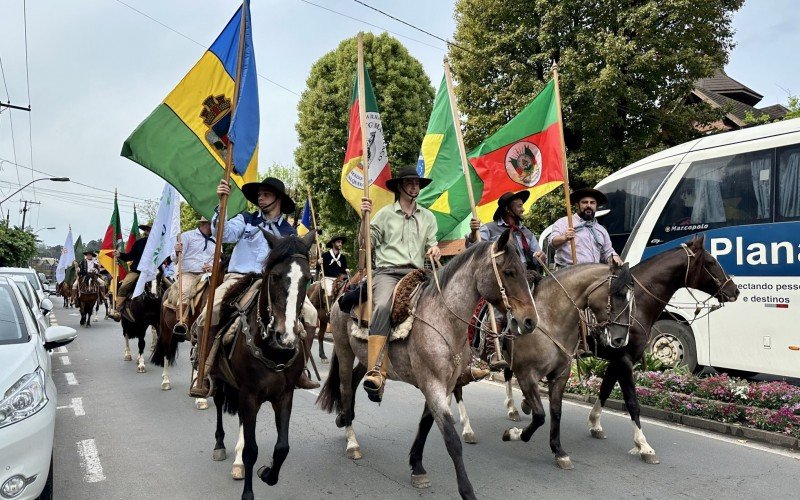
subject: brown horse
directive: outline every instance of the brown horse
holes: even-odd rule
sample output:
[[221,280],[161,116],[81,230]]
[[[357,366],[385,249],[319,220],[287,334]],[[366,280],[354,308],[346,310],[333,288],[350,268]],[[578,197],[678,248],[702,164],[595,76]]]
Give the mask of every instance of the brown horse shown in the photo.
[[159,326],[160,308],[163,292],[161,274],[159,270],[157,278],[144,285],[144,293],[134,298],[129,298],[123,307],[121,322],[125,346],[124,360],[128,362],[132,359],[129,340],[136,337],[138,346],[137,373],[146,373],[145,360],[143,354],[146,341],[147,330],[151,327],[157,330]]
[[[363,275],[359,270],[351,279],[346,275],[339,276],[333,283],[331,287],[331,292],[326,303],[324,292],[323,281],[315,281],[309,288],[307,292],[307,296],[314,307],[317,311],[319,323],[317,332],[318,350],[318,354],[322,363],[327,363],[328,359],[325,353],[323,343],[330,319],[329,308],[347,288],[350,285],[355,285],[361,282]],[[307,347],[311,347],[310,341]]]
[[70,308],[73,304],[72,300],[73,292],[72,285],[65,280],[58,284],[56,290],[56,295],[63,297],[63,307],[66,309]]
[[256,475],[269,485],[277,484],[281,468],[289,452],[289,426],[295,385],[304,368],[302,347],[299,332],[302,326],[299,320],[304,299],[303,293],[310,278],[308,253],[314,241],[315,232],[311,231],[302,238],[291,236],[280,238],[262,230],[271,250],[262,273],[247,275],[231,288],[223,299],[220,325],[226,324],[225,319],[240,313],[235,302],[258,277],[262,280],[255,306],[245,312],[244,325],[230,343],[222,348],[218,358],[219,363],[227,363],[230,378],[226,377],[218,363],[209,375],[214,381],[214,399],[217,411],[216,442],[212,458],[216,461],[226,460],[222,413],[238,414],[244,441],[242,455],[244,466],[244,484],[242,499],[249,500],[254,498],[252,485],[253,469],[258,453],[255,430],[257,415],[262,404],[268,400],[273,407],[278,435],[270,466],[261,466]]
[[93,272],[82,278],[78,278],[77,298],[80,315],[80,325],[87,328],[91,326],[91,317],[97,302],[99,294],[99,287],[96,282],[97,274]]
[[[496,242],[480,242],[456,257],[436,273],[435,279],[423,288],[410,321],[411,329],[406,339],[390,342],[388,349],[388,378],[406,382],[419,388],[426,399],[416,438],[410,451],[411,479],[413,487],[422,488],[430,486],[422,460],[424,446],[429,432],[435,420],[443,436],[447,450],[455,467],[459,493],[462,498],[476,498],[463,462],[462,448],[447,401],[459,378],[468,368],[470,349],[467,344],[466,327],[475,305],[481,296],[509,316],[512,329],[519,334],[531,334],[537,322],[537,313],[516,245],[507,230]],[[328,378],[318,398],[319,407],[329,412],[337,410],[336,425],[345,428],[347,457],[358,460],[362,456],[353,428],[355,398],[353,393],[366,372],[367,342],[351,335],[351,327],[355,324],[348,313],[342,311],[338,303],[332,306],[331,318],[333,327],[334,353]],[[362,361],[353,369],[356,359]]]

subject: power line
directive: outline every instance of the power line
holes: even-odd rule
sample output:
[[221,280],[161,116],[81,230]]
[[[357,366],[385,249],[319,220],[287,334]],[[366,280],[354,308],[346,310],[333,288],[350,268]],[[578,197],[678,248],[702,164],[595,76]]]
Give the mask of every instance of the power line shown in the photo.
[[[28,102],[28,108],[31,109],[30,84],[29,67],[28,48],[27,25],[27,0],[23,0],[24,49],[25,56],[26,83]],[[30,111],[28,115],[29,127],[29,140],[30,162],[30,166],[33,167],[34,163],[32,132],[32,120]],[[36,188],[34,183],[31,186],[33,193],[34,200],[36,200]],[[31,169],[31,180],[34,180],[34,173]],[[38,223],[38,212],[37,210],[37,225]]]
[[[12,150],[14,158],[14,164],[16,168],[16,172],[17,176],[18,186],[22,186],[21,179],[19,172],[19,166],[17,163],[17,159],[15,143],[14,130],[13,124],[12,113],[10,109],[8,113],[10,124],[11,130],[12,146]],[[3,66],[2,61],[2,57],[0,57],[0,73],[2,76],[7,97],[7,102],[11,103],[10,102],[10,94],[8,88]]]

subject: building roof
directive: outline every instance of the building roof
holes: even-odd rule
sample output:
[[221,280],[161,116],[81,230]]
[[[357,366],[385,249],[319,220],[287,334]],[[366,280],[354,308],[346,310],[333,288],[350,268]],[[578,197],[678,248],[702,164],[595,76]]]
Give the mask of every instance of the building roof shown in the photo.
[[750,106],[755,106],[764,96],[750,88],[728,76],[722,69],[718,69],[712,77],[701,79],[696,82],[696,86],[703,88],[715,93],[732,99]]
[[773,120],[780,119],[784,117],[788,114],[789,110],[784,106],[780,104],[775,104],[773,105],[760,108],[758,110],[769,115]]
[[767,114],[772,118],[771,114],[739,101],[713,91],[703,87],[697,86],[692,92],[697,97],[714,107],[723,109],[726,113],[726,117],[738,127],[743,127],[747,125],[744,120],[748,112],[757,118],[763,114]]

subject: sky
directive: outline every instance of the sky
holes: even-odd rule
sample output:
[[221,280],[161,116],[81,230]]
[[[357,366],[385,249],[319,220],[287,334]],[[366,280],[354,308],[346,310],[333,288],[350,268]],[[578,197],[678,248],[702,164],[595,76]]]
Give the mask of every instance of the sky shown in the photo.
[[[0,56],[4,79],[0,81],[0,101],[31,107],[32,112],[7,110],[0,113],[0,200],[31,180],[51,175],[71,177],[72,183],[37,182],[2,204],[3,216],[9,211],[11,225],[20,225],[22,200],[38,201],[27,214],[27,223],[47,245],[63,244],[70,224],[75,238],[81,233],[83,240],[101,239],[111,215],[114,189],[118,189],[123,232],[130,229],[134,204],[160,197],[164,182],[152,173],[119,155],[122,143],[141,121],[156,107],[204,53],[241,2],[234,0],[11,0],[1,0],[4,22],[0,35]],[[376,12],[352,0],[251,0],[255,52],[258,70],[261,123],[259,164],[262,170],[273,163],[295,165],[297,104],[314,61],[360,31],[389,32],[399,39],[422,64],[432,82],[441,80],[445,43]],[[729,75],[765,96],[759,106],[786,102],[787,93],[800,94],[800,65],[793,64],[795,47],[800,46],[800,12],[794,0],[749,0],[734,18],[736,46],[725,69]],[[452,0],[366,0],[364,2],[447,40],[455,29]]]

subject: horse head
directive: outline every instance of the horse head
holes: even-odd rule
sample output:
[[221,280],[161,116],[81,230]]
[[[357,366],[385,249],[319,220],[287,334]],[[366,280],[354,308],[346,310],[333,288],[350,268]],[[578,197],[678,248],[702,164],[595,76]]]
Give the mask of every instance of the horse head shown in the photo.
[[506,230],[497,241],[490,245],[486,245],[488,262],[480,267],[475,276],[478,292],[490,303],[506,314],[508,318],[508,324],[513,334],[525,334],[532,333],[538,321],[538,316],[531,291],[528,284],[526,270],[522,263],[516,244],[511,238],[511,230]]
[[686,252],[687,266],[685,281],[686,286],[702,291],[718,299],[720,303],[736,301],[740,293],[731,276],[726,273],[719,262],[704,248],[704,234],[680,246]]
[[590,291],[587,302],[598,322],[596,330],[599,335],[599,342],[604,346],[616,349],[621,348],[627,345],[635,312],[635,301],[633,287],[633,278],[627,263],[619,265],[612,261],[609,264],[609,276]]
[[278,348],[293,349],[297,342],[295,330],[299,320],[304,300],[306,287],[311,278],[308,259],[308,254],[315,237],[315,232],[311,231],[301,238],[293,235],[281,238],[273,235],[262,228],[262,232],[270,246],[270,253],[264,267],[259,319],[266,329],[265,333],[274,336]]

